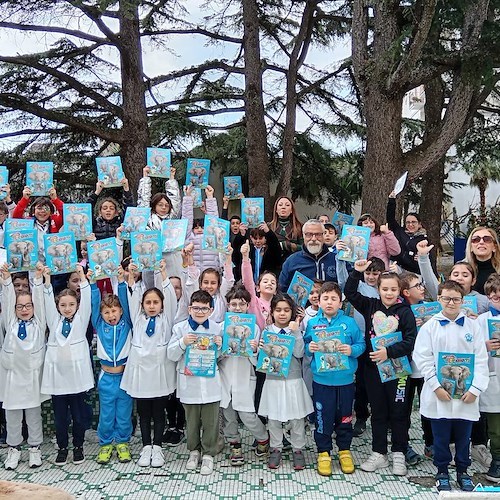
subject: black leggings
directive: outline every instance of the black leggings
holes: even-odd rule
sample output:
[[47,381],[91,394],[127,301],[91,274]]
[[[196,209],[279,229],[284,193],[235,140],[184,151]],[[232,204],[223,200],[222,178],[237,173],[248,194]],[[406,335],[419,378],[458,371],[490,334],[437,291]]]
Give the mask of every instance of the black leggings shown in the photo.
[[183,431],[185,424],[185,413],[183,405],[180,401],[176,396],[176,392],[167,397],[166,407],[167,419],[169,428],[174,428],[180,431]]
[[162,444],[162,439],[165,427],[165,409],[167,400],[166,396],[162,397],[142,399],[137,399],[137,409],[140,419],[141,434],[143,446],[151,445],[151,420],[153,420],[153,444],[159,446]]

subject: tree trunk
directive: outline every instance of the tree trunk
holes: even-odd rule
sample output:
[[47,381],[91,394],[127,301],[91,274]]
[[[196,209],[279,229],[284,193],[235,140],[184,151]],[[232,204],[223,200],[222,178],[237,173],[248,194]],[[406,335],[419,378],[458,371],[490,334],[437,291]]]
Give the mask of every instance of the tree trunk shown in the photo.
[[120,54],[123,102],[123,121],[122,130],[121,153],[125,174],[129,181],[131,190],[136,194],[139,180],[142,175],[142,170],[146,163],[146,148],[150,145],[150,141],[145,98],[145,90],[143,78],[143,67],[139,23],[138,6],[139,2],[135,0],[121,0],[119,8],[120,42]]
[[242,5],[243,11],[244,34],[243,39],[245,70],[245,109],[249,196],[255,196],[264,197],[264,203],[267,221],[272,218],[272,206],[269,185],[269,162],[267,146],[267,133],[264,116],[264,112],[262,80],[262,67],[260,57],[259,25],[257,5],[256,0],[243,0]]
[[[423,178],[422,185],[422,192],[420,208],[420,214],[423,224],[426,229],[429,242],[435,245],[435,250],[431,254],[431,261],[435,267],[436,251],[441,248],[440,241],[444,182],[445,178],[445,157],[443,157],[430,165],[430,168]],[[442,111],[444,106],[444,86],[440,78],[436,78],[427,84],[425,88],[425,129],[424,140],[429,135],[434,134],[439,127],[441,122]]]
[[[363,178],[362,201],[362,212],[371,214],[380,221],[385,221],[388,195],[393,189],[395,181],[402,171],[402,154],[400,142],[401,118],[402,98],[397,96],[387,97],[373,85],[367,90],[369,97],[364,99],[364,108],[367,134],[366,141],[366,151]],[[374,186],[381,186],[383,189],[374,189]]]

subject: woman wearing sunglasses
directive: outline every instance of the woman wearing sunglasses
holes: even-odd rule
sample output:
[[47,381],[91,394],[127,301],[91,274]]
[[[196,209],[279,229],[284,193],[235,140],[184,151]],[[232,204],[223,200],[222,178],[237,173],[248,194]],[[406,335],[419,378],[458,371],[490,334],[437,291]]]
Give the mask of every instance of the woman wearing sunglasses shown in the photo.
[[484,295],[484,285],[491,273],[500,272],[500,246],[497,234],[493,229],[485,227],[476,227],[469,236],[466,246],[466,259],[471,265],[475,271],[476,279],[473,289]]

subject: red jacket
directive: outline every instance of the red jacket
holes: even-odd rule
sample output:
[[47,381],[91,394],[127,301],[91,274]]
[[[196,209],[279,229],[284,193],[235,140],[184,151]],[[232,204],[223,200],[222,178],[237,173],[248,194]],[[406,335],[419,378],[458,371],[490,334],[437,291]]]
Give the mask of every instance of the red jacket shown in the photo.
[[[51,201],[55,208],[56,208],[56,212],[48,218],[50,222],[49,229],[49,233],[58,233],[63,224],[63,202],[58,198]],[[13,211],[12,217],[21,219],[25,218],[25,212],[29,204],[30,200],[22,197],[17,204],[16,208]]]

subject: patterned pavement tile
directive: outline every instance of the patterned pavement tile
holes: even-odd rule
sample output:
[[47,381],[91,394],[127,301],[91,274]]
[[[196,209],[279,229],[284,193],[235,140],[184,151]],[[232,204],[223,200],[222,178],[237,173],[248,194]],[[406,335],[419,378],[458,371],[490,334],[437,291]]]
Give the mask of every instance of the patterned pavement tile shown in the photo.
[[[137,467],[135,462],[120,464],[114,455],[110,464],[102,467],[95,462],[98,444],[85,443],[86,460],[82,465],[67,464],[62,467],[54,465],[56,452],[48,434],[41,448],[45,459],[40,469],[29,469],[27,462],[27,450],[23,448],[22,461],[16,471],[0,470],[0,479],[51,485],[66,490],[80,500],[149,500],[172,499],[207,500],[223,499],[260,500],[291,500],[302,499],[311,500],[329,498],[367,500],[383,498],[421,500],[435,500],[437,496],[433,488],[420,484],[433,484],[434,467],[429,459],[410,469],[407,477],[392,476],[390,467],[374,473],[366,473],[357,469],[354,474],[346,475],[342,473],[335,453],[333,462],[334,472],[330,478],[320,477],[315,470],[316,455],[311,432],[307,436],[307,444],[305,453],[307,466],[305,470],[296,472],[292,469],[290,452],[285,452],[283,466],[275,472],[267,469],[265,460],[258,459],[251,448],[252,437],[242,428],[243,450],[247,461],[244,466],[236,468],[229,466],[228,449],[216,458],[214,474],[208,477],[183,469],[189,453],[184,442],[180,447],[164,449],[166,465],[159,469]],[[352,451],[355,463],[359,465],[370,453],[371,434],[369,427],[364,436],[353,440]],[[419,415],[414,411],[410,433],[412,445],[417,452],[423,452]],[[134,437],[130,447],[136,460],[141,448],[140,438]],[[470,473],[479,473],[485,470],[473,462]],[[7,450],[3,448],[0,452],[0,461],[4,460]]]

